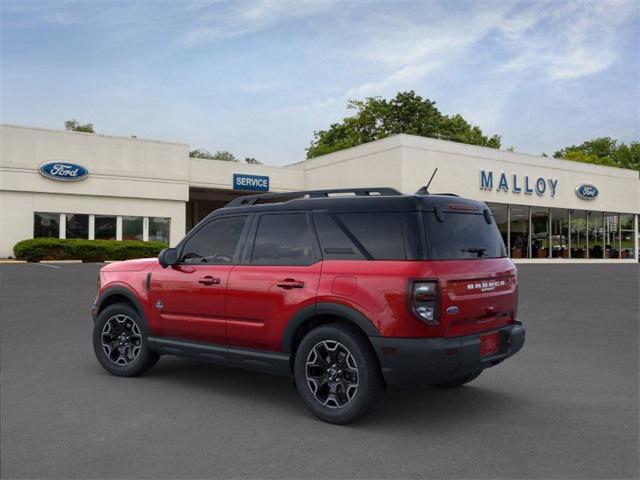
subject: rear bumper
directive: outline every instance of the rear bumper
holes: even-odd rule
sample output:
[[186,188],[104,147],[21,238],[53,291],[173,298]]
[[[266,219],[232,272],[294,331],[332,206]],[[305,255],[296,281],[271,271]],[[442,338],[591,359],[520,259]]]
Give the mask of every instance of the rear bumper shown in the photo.
[[370,337],[380,363],[383,375],[387,385],[400,388],[424,386],[460,377],[469,373],[491,367],[518,352],[523,346],[525,339],[525,329],[519,321],[511,325],[496,330],[499,334],[499,348],[496,354],[482,357],[480,353],[480,336],[491,332],[453,338],[404,338]]

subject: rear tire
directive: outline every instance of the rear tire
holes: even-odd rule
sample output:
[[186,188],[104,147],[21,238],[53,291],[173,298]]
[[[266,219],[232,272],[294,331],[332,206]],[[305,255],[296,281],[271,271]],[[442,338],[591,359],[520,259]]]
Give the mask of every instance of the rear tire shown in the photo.
[[374,352],[365,336],[353,326],[339,324],[331,324],[318,327],[307,334],[297,348],[294,365],[294,377],[297,389],[302,399],[311,412],[321,420],[335,424],[347,424],[359,419],[373,410],[383,395],[384,388],[379,365]]
[[439,388],[455,388],[463,385],[469,383],[477,378],[482,372],[482,370],[474,372],[467,375],[443,382],[438,383],[430,385],[431,386]]
[[117,303],[107,307],[99,314],[93,330],[93,345],[95,354],[101,366],[112,375],[130,377],[138,375],[151,368],[158,361],[159,356],[148,348],[148,330],[146,323],[139,313],[130,305],[123,303]]

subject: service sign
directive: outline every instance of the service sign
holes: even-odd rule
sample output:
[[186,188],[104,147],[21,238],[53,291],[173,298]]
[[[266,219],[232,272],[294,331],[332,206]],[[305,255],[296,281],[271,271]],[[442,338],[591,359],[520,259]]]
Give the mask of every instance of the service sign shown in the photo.
[[589,184],[582,184],[577,186],[575,191],[577,196],[582,199],[587,200],[592,200],[596,198],[599,192],[597,188],[593,185]]
[[70,162],[62,161],[52,161],[41,164],[38,171],[44,176],[51,179],[59,181],[78,181],[87,177],[89,173],[87,169],[81,165]]
[[233,190],[258,191],[269,191],[269,177],[267,176],[252,175],[246,174],[233,174]]

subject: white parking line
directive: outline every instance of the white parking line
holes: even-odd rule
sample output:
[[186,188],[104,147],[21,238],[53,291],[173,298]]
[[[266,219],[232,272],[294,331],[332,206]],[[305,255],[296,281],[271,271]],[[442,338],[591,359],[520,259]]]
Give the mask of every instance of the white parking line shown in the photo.
[[36,265],[44,267],[52,268],[56,269],[60,269],[62,267],[60,266],[48,264],[38,263],[34,265]]

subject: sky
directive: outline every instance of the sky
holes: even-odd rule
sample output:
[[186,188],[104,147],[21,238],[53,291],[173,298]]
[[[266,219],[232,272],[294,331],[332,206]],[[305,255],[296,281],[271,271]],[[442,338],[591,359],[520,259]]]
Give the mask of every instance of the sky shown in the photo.
[[314,133],[349,115],[347,100],[375,96],[391,98],[399,91],[411,90],[434,101],[443,114],[460,114],[488,135],[501,134],[503,147],[530,154],[549,153],[597,136],[609,136],[627,142],[640,139],[640,1],[421,1],[417,2],[269,0],[226,1],[145,1],[0,0],[1,80],[1,122],[62,130],[67,119],[93,123],[98,133],[189,143],[192,149],[229,150],[239,158],[254,157],[266,164],[283,165],[303,160]]

